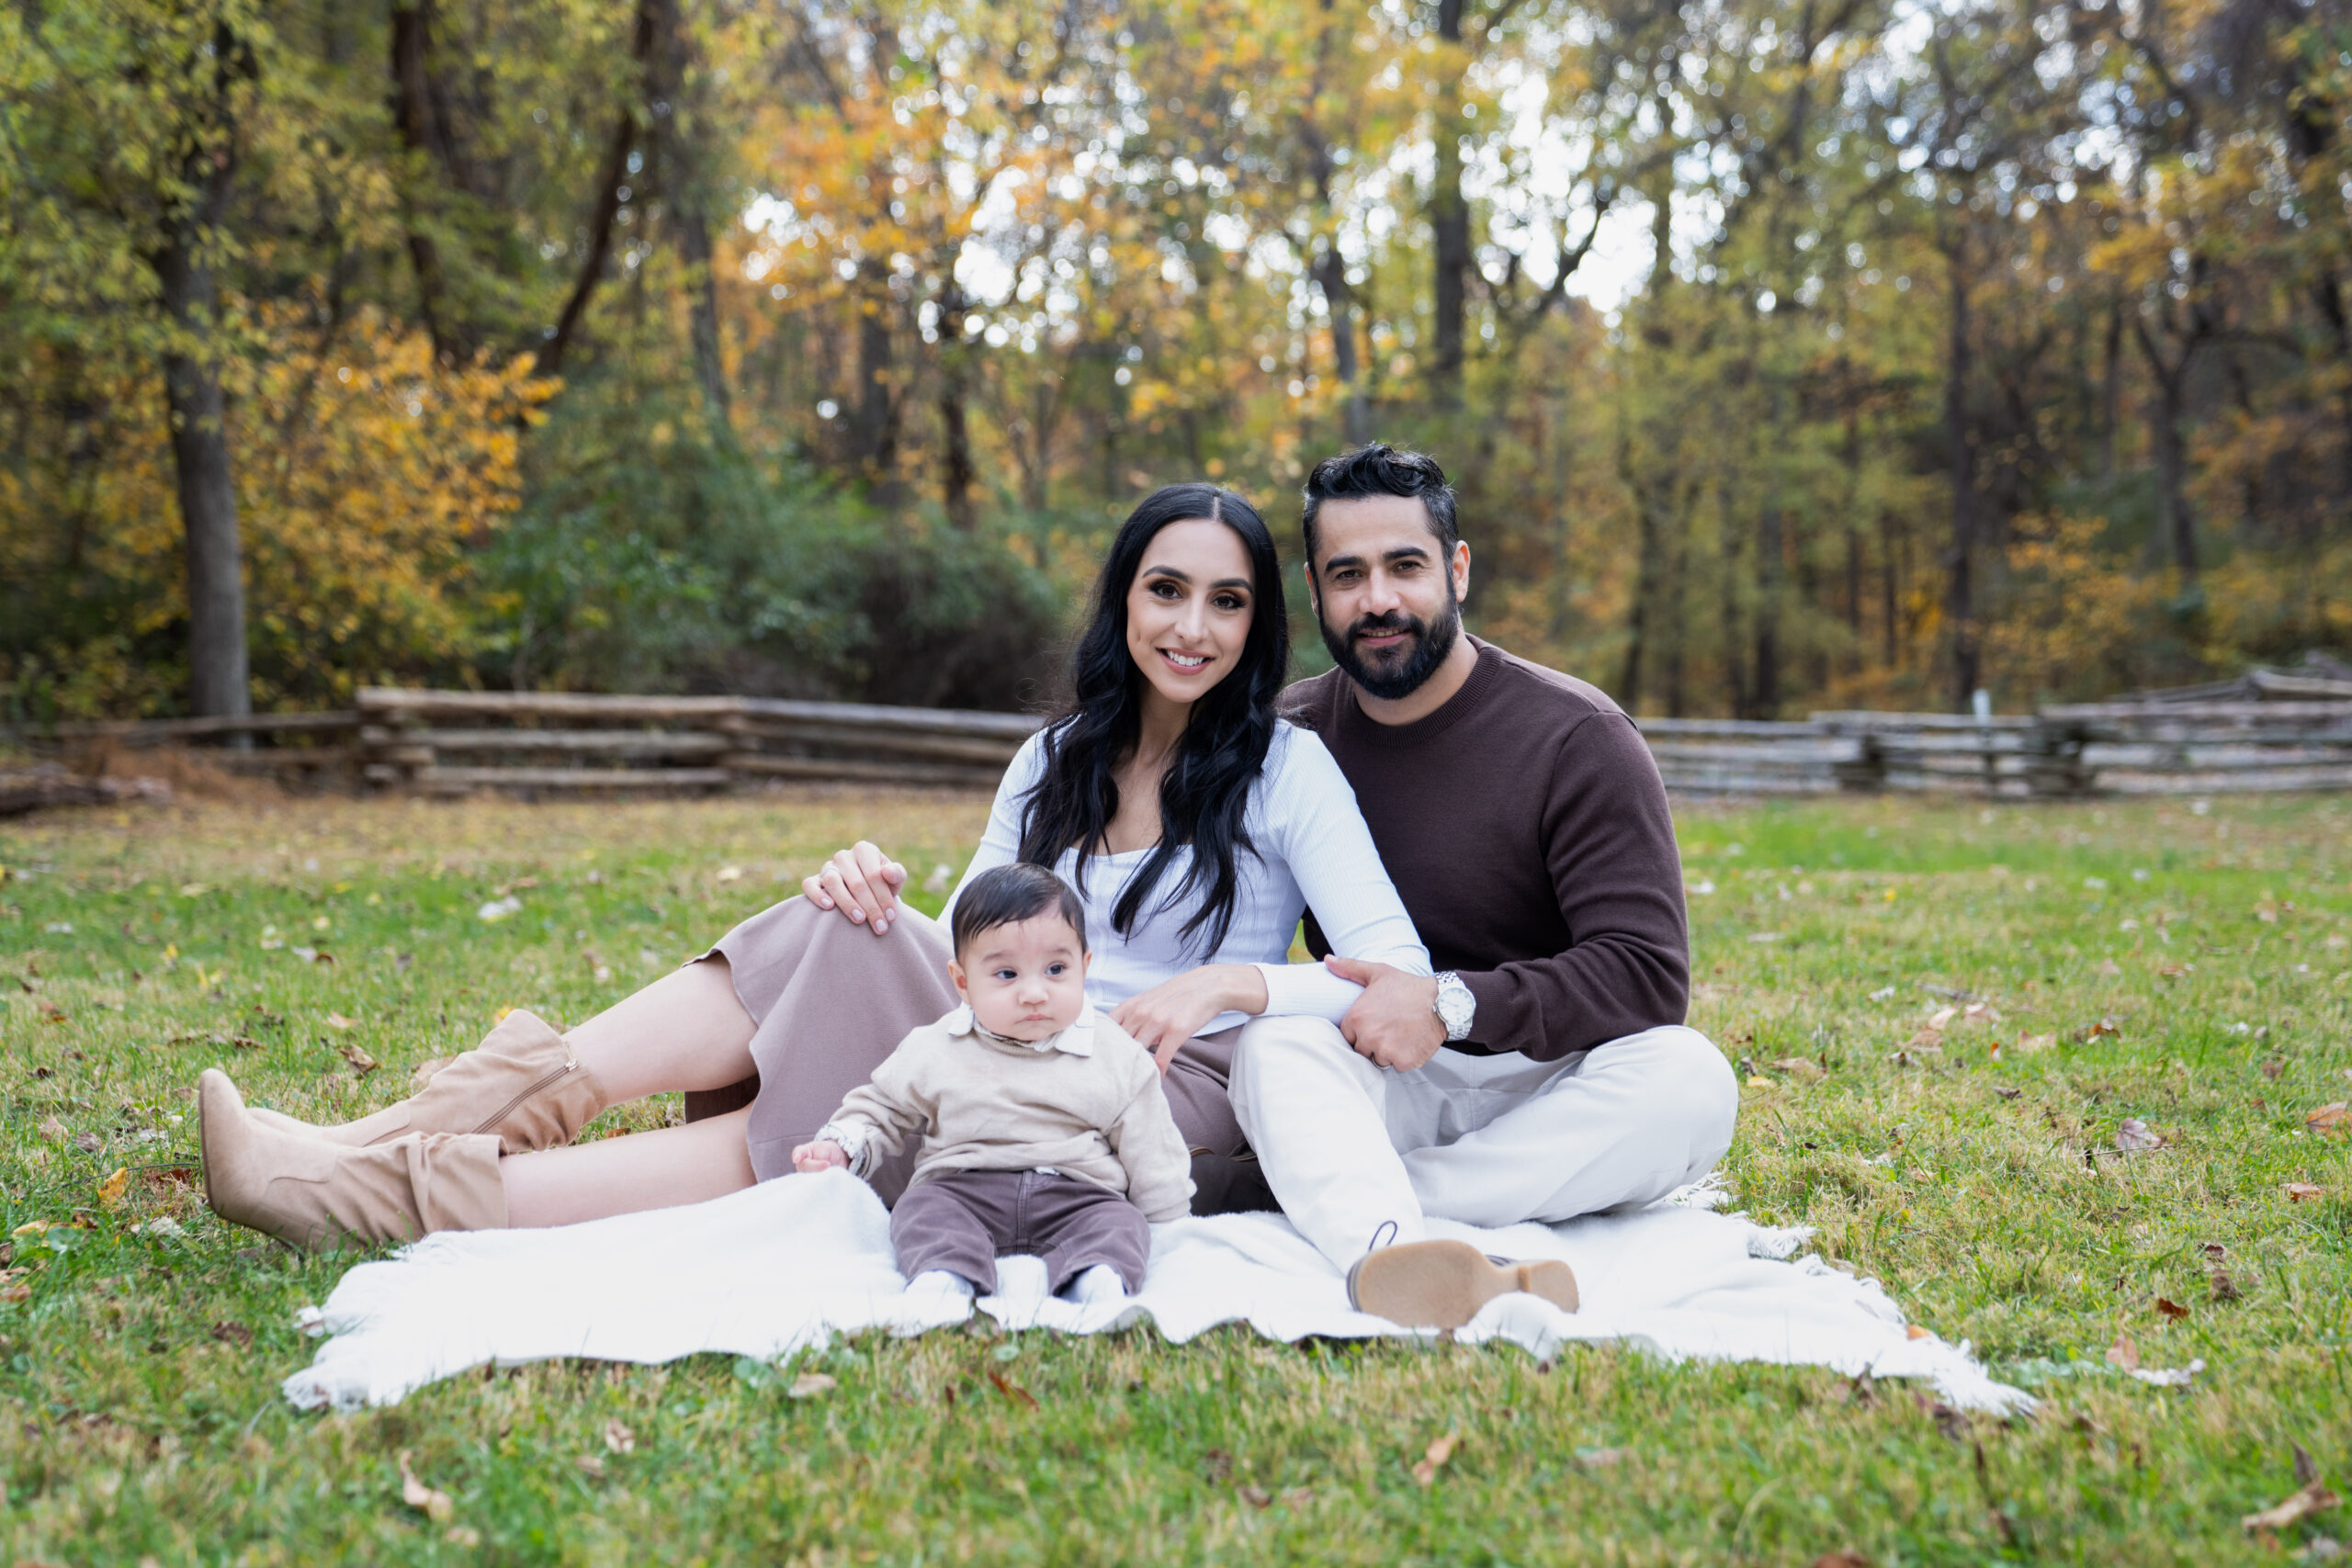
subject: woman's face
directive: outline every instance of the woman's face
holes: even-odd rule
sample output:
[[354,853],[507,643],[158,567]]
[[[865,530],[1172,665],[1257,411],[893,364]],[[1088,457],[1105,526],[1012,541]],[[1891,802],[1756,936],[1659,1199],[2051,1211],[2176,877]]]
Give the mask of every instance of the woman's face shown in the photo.
[[1242,656],[1255,611],[1255,588],[1249,555],[1240,537],[1222,522],[1195,518],[1163,526],[1149,541],[1126,596],[1126,648],[1154,693],[1169,703],[1188,707],[1231,673]]

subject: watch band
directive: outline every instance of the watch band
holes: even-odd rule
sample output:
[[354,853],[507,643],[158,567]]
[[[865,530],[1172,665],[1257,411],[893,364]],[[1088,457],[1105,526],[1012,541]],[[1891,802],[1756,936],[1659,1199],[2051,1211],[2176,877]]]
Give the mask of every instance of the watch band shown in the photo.
[[1447,1043],[1467,1040],[1475,1020],[1476,998],[1456,972],[1439,972],[1434,977],[1438,986],[1431,1009],[1445,1027]]

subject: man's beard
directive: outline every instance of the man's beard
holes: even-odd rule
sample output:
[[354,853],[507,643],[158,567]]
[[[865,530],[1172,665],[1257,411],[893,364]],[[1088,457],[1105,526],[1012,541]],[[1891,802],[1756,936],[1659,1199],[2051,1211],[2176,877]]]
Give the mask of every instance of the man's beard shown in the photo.
[[[1390,701],[1405,698],[1423,685],[1452,651],[1460,632],[1459,607],[1449,595],[1440,619],[1431,626],[1401,611],[1358,619],[1343,637],[1317,615],[1325,644],[1337,664],[1366,693],[1377,699]],[[1409,631],[1411,640],[1392,650],[1367,659],[1355,651],[1355,637],[1370,631]]]

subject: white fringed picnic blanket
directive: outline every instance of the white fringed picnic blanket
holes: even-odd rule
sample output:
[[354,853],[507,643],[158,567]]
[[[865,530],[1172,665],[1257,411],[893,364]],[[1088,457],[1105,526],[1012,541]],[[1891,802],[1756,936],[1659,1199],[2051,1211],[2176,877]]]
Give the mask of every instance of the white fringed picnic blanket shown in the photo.
[[[918,1306],[894,1267],[885,1208],[863,1182],[839,1171],[786,1177],[709,1202],[552,1229],[437,1234],[390,1258],[350,1269],[312,1322],[333,1337],[282,1388],[298,1407],[393,1404],[419,1387],[473,1367],[571,1357],[654,1364],[702,1351],[775,1359],[842,1333],[876,1328],[909,1335],[967,1317],[971,1304]],[[1706,1211],[1712,1194],[1695,1190],[1639,1213],[1490,1230],[1433,1221],[1431,1235],[1464,1238],[1491,1255],[1566,1259],[1578,1280],[1582,1310],[1570,1315],[1521,1293],[1498,1298],[1456,1337],[1469,1344],[1504,1339],[1543,1358],[1568,1340],[1625,1342],[1668,1358],[1826,1365],[1845,1374],[1925,1378],[1954,1406],[2007,1414],[2032,1408],[2028,1394],[1991,1380],[1966,1346],[1909,1336],[1903,1315],[1874,1281],[1849,1277],[1813,1257],[1784,1262],[1807,1235]],[[1145,1289],[1127,1302],[1084,1307],[1044,1294],[1042,1264],[1015,1258],[1000,1267],[1000,1294],[977,1303],[1007,1328],[1098,1333],[1148,1320],[1167,1340],[1182,1343],[1222,1323],[1240,1322],[1276,1340],[1401,1335],[1396,1325],[1350,1309],[1341,1275],[1277,1214],[1184,1219],[1157,1227]]]

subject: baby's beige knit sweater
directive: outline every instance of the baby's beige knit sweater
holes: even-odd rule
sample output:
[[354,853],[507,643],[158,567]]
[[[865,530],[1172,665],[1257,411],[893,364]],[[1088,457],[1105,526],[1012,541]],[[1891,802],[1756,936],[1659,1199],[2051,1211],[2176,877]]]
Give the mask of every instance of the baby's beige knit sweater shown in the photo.
[[1153,1058],[1132,1036],[1090,1006],[1068,1030],[1038,1044],[1002,1041],[978,1029],[967,1007],[910,1032],[865,1085],[852,1091],[818,1136],[841,1142],[854,1172],[863,1176],[880,1156],[897,1153],[909,1134],[926,1135],[910,1186],[952,1171],[1054,1169],[1125,1194],[1155,1224],[1185,1216],[1192,1194],[1189,1151],[1175,1126]]

